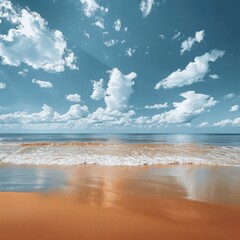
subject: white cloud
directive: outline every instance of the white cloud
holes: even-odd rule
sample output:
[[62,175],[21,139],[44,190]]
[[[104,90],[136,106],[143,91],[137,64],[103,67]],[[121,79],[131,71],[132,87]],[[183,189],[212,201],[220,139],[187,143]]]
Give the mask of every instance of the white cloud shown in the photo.
[[72,52],[68,54],[69,55],[65,57],[65,62],[66,66],[70,68],[72,70],[79,70],[79,68],[74,64],[72,63],[75,62],[76,62],[76,57],[75,57],[73,52]]
[[160,89],[158,88],[162,87],[166,89],[177,87],[181,87],[186,85],[190,85],[197,82],[201,82],[205,76],[209,71],[209,62],[214,62],[219,58],[223,56],[225,52],[217,49],[216,49],[206,53],[204,55],[195,57],[194,61],[189,63],[184,70],[179,69],[173,72],[166,78],[156,84],[155,89]]
[[105,90],[103,86],[104,84],[104,83],[103,79],[98,80],[100,81],[95,81],[94,79],[93,84],[93,92],[91,96],[90,97],[95,100],[99,100],[103,98],[104,98],[106,90]]
[[84,14],[89,17],[93,15],[100,7],[95,0],[80,0],[80,1],[84,6]]
[[90,38],[89,32],[88,34],[84,29],[84,35],[88,38]]
[[70,107],[69,111],[62,115],[55,113],[55,115],[53,121],[58,122],[66,122],[70,120],[76,120],[80,118],[86,117],[87,116],[89,112],[88,111],[88,107],[86,105],[82,106],[78,105],[80,104],[75,104]]
[[45,81],[34,79],[33,78],[32,83],[38,84],[40,87],[41,88],[53,88],[53,87],[52,83],[48,82],[49,81]]
[[240,117],[233,119],[226,119],[213,124],[213,126],[220,127],[224,127],[228,125],[233,126],[240,126]]
[[118,19],[114,22],[114,29],[119,32],[121,29],[121,21],[122,20]]
[[77,94],[72,94],[66,95],[66,99],[71,102],[81,102],[81,96],[80,95],[76,93]]
[[66,122],[70,120],[75,120],[84,117],[88,114],[88,110],[87,106],[80,106],[79,104],[73,105],[70,108],[65,114],[59,114],[46,104],[44,104],[41,111],[36,113],[29,113],[25,111],[23,112],[20,111],[11,113],[3,114],[0,115],[0,119],[1,123],[18,123],[23,124],[36,123],[34,124],[43,123],[49,123]]
[[173,40],[178,39],[182,38],[181,37],[181,32],[179,31],[175,31],[175,33],[173,37],[172,38]]
[[150,13],[152,9],[153,3],[154,5],[154,0],[142,0],[140,4],[140,9],[142,12],[144,17],[148,16]]
[[6,20],[13,28],[8,30],[7,34],[0,34],[0,56],[4,65],[19,66],[23,63],[35,69],[42,69],[49,72],[63,72],[66,65],[72,69],[77,69],[74,54],[67,48],[67,44],[61,31],[48,29],[48,24],[38,13],[30,11],[28,8],[24,9],[15,8],[10,1],[6,0],[0,3],[0,16]]
[[6,84],[2,82],[0,82],[0,89],[5,89],[6,88]]
[[205,121],[205,122],[200,123],[197,127],[199,127],[200,128],[209,126],[209,123]]
[[94,23],[92,24],[102,29],[104,29],[105,28],[104,23],[104,19],[102,18],[97,18],[97,21]]
[[217,101],[215,101],[213,97],[211,97],[208,95],[195,93],[195,91],[189,91],[181,94],[179,95],[184,98],[186,98],[181,102],[175,102],[173,103],[174,109],[160,114],[155,115],[151,118],[152,123],[185,123],[190,122],[199,115],[207,110],[207,109],[216,105]]
[[231,112],[235,112],[239,110],[239,105],[233,105],[229,111]]
[[229,93],[229,94],[224,95],[224,100],[228,100],[233,98],[237,96],[233,93]]
[[189,51],[191,50],[193,45],[197,42],[200,43],[203,39],[205,35],[204,30],[200,31],[198,31],[195,33],[195,37],[188,37],[188,39],[182,42],[181,46],[181,50],[180,52],[182,55],[185,51]]
[[209,75],[210,78],[216,80],[214,79],[219,79],[219,76],[217,74],[216,74]]
[[24,68],[24,69],[18,72],[18,74],[24,77],[26,77],[29,70]]
[[151,105],[147,105],[143,108],[148,109],[156,109],[167,108],[168,107],[168,103],[166,102],[163,104],[157,104]]
[[[92,82],[95,83],[99,83],[96,89],[100,86],[100,94],[99,98],[104,95],[104,99],[106,106],[105,108],[100,107],[94,112],[88,115],[86,119],[81,119],[76,122],[75,126],[82,126],[82,125],[97,129],[101,128],[101,129],[105,128],[109,129],[115,126],[119,128],[119,127],[123,127],[130,126],[133,122],[132,116],[136,113],[132,110],[129,110],[129,101],[130,97],[133,92],[132,88],[134,84],[133,79],[137,77],[137,74],[133,72],[127,75],[123,75],[119,69],[115,68],[110,71],[109,70],[110,76],[106,90],[103,89],[103,80],[98,82]],[[96,95],[93,97],[96,97],[99,92],[95,91]]]
[[23,112],[19,111],[11,113],[4,114],[0,115],[0,121],[3,123],[28,123],[33,122],[31,123],[38,122],[47,122],[52,120],[54,116],[54,112],[53,109],[45,104],[44,104],[41,112],[29,114],[28,112]]
[[128,48],[126,51],[126,56],[130,57],[134,56],[133,55],[136,51],[136,49]]
[[100,108],[99,107],[96,111],[90,114],[84,119],[84,118],[80,119],[75,122],[74,127],[78,129],[83,127],[89,129],[111,129],[115,128],[119,130],[122,127],[128,127],[132,126],[133,121],[132,117],[135,113],[133,110],[122,112],[118,110],[114,110],[112,111],[108,109]]
[[110,47],[116,45],[118,42],[118,40],[116,40],[112,39],[108,41],[104,41],[104,45],[107,45],[105,46]]
[[95,12],[99,10],[100,11],[104,14],[108,12],[108,8],[105,8],[101,6],[94,0],[80,0],[80,1],[83,5],[83,11],[86,16],[89,17],[93,16],[95,13]]
[[106,105],[107,109],[113,111],[113,110],[117,110],[122,111],[128,107],[128,102],[133,91],[132,86],[134,85],[134,81],[133,81],[137,76],[137,74],[133,72],[127,75],[123,75],[119,69],[115,68],[110,71],[109,70],[110,76],[110,77],[106,91],[105,100]]
[[161,35],[160,33],[159,38],[163,40],[165,39],[165,36],[162,34]]

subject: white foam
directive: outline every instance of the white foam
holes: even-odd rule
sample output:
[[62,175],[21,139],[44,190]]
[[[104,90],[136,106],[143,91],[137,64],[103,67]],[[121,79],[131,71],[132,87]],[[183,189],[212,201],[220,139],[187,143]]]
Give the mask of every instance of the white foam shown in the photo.
[[[17,146],[12,146],[0,151],[0,161],[5,163],[20,164],[43,165],[60,165],[69,166],[85,164],[93,164],[113,166],[135,166],[159,164],[189,164],[202,165],[200,164],[209,165],[229,165],[240,166],[240,147],[202,147],[197,147],[197,152],[195,146],[194,151],[189,150],[189,146],[185,148],[173,145],[165,146],[149,146],[141,148],[133,145],[122,146],[114,145],[95,146],[90,147],[68,146],[55,146],[49,145],[47,146],[21,147]],[[123,149],[127,149],[125,153]]]

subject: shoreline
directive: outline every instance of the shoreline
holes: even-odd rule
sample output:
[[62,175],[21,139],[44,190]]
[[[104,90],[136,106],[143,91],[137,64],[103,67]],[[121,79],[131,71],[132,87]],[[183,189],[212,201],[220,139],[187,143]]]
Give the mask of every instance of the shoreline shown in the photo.
[[240,156],[240,147],[228,146],[201,145],[191,144],[180,144],[176,143],[172,144],[163,143],[159,144],[127,143],[115,143],[111,142],[107,143],[93,142],[26,142],[25,143],[5,144],[0,151],[0,163],[12,163],[20,165],[26,164],[33,165],[63,165],[70,166],[87,165],[122,166],[159,165],[175,165],[180,164],[185,165],[240,166],[239,158]]

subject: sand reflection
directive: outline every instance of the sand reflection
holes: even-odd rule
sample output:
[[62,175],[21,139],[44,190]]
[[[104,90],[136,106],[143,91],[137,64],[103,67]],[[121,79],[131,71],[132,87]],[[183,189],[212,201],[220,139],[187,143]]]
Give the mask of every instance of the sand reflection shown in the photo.
[[233,204],[240,204],[240,168],[233,167],[185,166],[173,166],[159,167],[155,166],[137,167],[111,167],[92,165],[94,166],[83,166],[73,169],[71,174],[70,185],[71,192],[78,202],[105,207],[118,206],[125,206],[139,198],[153,201],[157,204],[158,199],[168,199],[187,198],[192,200],[203,201],[212,203]]

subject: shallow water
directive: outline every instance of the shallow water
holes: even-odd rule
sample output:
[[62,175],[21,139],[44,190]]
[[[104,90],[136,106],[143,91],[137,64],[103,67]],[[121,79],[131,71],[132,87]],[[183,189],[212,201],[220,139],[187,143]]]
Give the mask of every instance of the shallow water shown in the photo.
[[64,167],[45,167],[27,166],[25,167],[16,165],[6,166],[0,165],[0,192],[38,192],[61,191],[69,193],[79,202],[107,207],[116,205],[122,202],[131,202],[134,196],[139,197],[143,196],[150,199],[175,199],[184,198],[212,203],[229,204],[240,204],[240,167],[204,166],[195,166],[183,165],[159,167],[160,166],[128,167],[115,167],[92,165],[84,165],[77,167],[68,168]]
[[66,187],[67,181],[67,172],[62,169],[55,169],[36,167],[32,166],[28,167],[11,165],[13,166],[0,165],[0,192],[33,192],[37,191],[40,192],[44,192],[53,190],[55,191]]

